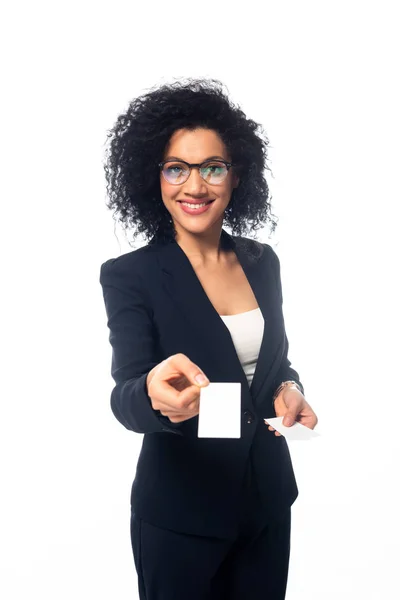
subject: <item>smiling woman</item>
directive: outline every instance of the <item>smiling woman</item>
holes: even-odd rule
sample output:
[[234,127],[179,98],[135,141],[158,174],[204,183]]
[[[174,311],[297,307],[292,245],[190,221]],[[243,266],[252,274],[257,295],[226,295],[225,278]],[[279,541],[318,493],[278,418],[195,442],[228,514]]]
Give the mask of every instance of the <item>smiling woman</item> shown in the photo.
[[[264,424],[263,417],[284,415],[306,420],[312,428],[317,421],[303,394],[304,389],[288,358],[288,343],[283,320],[279,260],[270,246],[241,235],[266,223],[276,226],[271,216],[268,187],[264,177],[267,139],[262,137],[260,127],[230,102],[217,81],[194,81],[163,86],[133,101],[114,127],[106,171],[111,208],[119,215],[122,223],[147,236],[148,245],[102,264],[101,278],[112,347],[112,372],[115,382],[110,404],[117,419],[129,430],[145,434],[131,495],[131,538],[141,598],[172,600],[284,600],[290,548],[291,506],[298,493],[287,444]],[[199,438],[200,387],[214,382],[239,383],[241,396],[235,417],[242,434],[233,438]],[[231,236],[222,227],[225,222],[234,230]]]

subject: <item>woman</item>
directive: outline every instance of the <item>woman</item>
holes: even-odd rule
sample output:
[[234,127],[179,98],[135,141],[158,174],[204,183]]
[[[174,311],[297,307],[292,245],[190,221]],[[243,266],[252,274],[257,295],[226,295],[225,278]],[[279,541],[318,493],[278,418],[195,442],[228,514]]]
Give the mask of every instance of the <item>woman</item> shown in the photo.
[[[112,375],[116,383],[111,395],[111,407],[117,419],[129,430],[145,434],[131,494],[131,537],[141,599],[188,600],[276,600],[285,598],[289,559],[291,506],[298,494],[286,439],[265,424],[264,418],[281,415],[314,428],[318,420],[306,401],[298,373],[290,365],[282,308],[282,294],[278,257],[269,245],[241,235],[271,220],[268,186],[264,177],[268,141],[257,124],[231,103],[217,80],[190,80],[162,86],[132,101],[110,132],[111,142],[105,167],[110,204],[123,225],[145,235],[149,244],[102,264],[100,277],[108,319],[112,349]],[[241,439],[198,438],[199,390],[211,382],[241,382]],[[221,227],[225,221],[233,230],[232,236]]]

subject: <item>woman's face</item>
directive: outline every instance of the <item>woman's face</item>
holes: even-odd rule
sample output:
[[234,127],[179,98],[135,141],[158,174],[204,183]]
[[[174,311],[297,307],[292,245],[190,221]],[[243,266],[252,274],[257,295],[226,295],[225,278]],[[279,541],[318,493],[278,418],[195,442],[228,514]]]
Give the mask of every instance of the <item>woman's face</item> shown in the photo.
[[[160,172],[161,193],[164,204],[172,217],[178,236],[186,231],[192,233],[202,233],[213,227],[222,228],[224,212],[230,201],[232,191],[239,183],[239,179],[234,173],[233,167],[229,171],[227,177],[220,184],[214,185],[207,183],[201,176],[197,168],[193,168],[188,179],[183,183],[176,185],[169,183]],[[225,145],[219,135],[213,130],[199,128],[192,131],[185,129],[176,130],[171,137],[164,153],[163,160],[178,159],[191,163],[201,163],[210,158],[220,158],[230,163],[231,158],[228,154]],[[204,201],[213,200],[205,212],[197,214],[188,214],[183,210],[181,202]]]

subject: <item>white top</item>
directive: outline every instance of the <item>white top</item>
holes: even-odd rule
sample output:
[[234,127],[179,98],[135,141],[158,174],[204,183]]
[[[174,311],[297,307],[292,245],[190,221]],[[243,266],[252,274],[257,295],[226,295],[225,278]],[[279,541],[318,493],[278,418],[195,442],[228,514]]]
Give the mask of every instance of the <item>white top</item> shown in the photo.
[[264,331],[264,319],[260,307],[256,309],[233,315],[219,315],[225,324],[230,332],[237,354],[247,378],[250,387],[253,378],[259,354]]

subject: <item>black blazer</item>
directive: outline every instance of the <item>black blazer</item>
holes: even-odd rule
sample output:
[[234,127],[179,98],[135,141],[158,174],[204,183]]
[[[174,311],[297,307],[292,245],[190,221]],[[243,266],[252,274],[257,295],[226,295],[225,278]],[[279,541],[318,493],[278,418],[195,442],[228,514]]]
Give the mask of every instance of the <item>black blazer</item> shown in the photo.
[[[240,497],[247,461],[251,457],[265,515],[274,516],[294,502],[298,492],[287,443],[283,436],[274,436],[262,419],[275,416],[272,396],[279,383],[287,379],[296,380],[304,391],[297,372],[290,365],[283,315],[279,258],[270,246],[245,237],[233,236],[222,230],[221,239],[222,247],[234,249],[256,297],[265,321],[263,338],[254,376],[250,387],[238,357],[228,329],[208,298],[187,256],[175,241],[165,243],[152,241],[148,245],[102,263],[100,276],[107,316],[112,354],[111,374],[116,384],[111,393],[111,408],[117,419],[128,429],[144,435],[131,495],[132,509],[146,521],[175,531],[235,539]],[[198,416],[177,425],[153,409],[146,389],[146,376],[154,366],[176,352],[185,354],[204,371],[210,381],[241,382],[242,423],[240,439],[205,439],[197,437]]]

